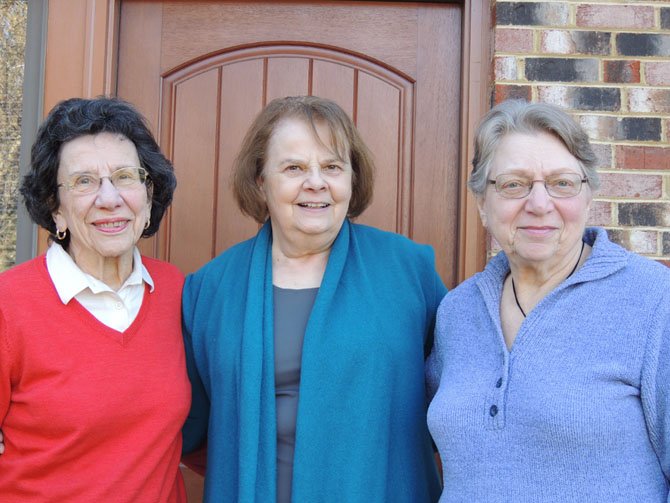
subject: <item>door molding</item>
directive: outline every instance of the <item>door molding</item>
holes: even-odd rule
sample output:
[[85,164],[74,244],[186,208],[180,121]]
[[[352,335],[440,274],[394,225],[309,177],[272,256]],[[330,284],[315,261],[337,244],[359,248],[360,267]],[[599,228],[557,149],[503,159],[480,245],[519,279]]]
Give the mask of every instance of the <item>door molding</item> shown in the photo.
[[[48,7],[43,110],[43,116],[60,101],[73,96],[90,97],[115,93],[120,4],[120,0],[70,0],[66,2],[51,0]],[[491,0],[463,0],[462,5],[462,25],[461,106],[460,129],[461,141],[458,208],[460,249],[458,254],[457,275],[458,282],[481,270],[486,262],[486,233],[479,221],[476,201],[466,188],[476,122],[489,109],[491,63],[492,59],[490,13]],[[42,230],[39,234],[37,252],[45,252],[47,245],[47,233]],[[84,26],[85,30],[73,31],[72,26]]]

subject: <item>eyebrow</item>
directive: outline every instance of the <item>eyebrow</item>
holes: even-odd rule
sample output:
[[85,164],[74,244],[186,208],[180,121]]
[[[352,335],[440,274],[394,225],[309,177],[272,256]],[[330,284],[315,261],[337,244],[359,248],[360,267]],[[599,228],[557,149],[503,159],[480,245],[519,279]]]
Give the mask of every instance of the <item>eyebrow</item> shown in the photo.
[[[79,169],[75,168],[76,169],[69,174],[99,174],[99,170],[92,169],[86,168]],[[128,164],[121,164],[111,167],[110,170],[112,173],[121,169],[126,168],[137,167],[141,167],[140,165]]]
[[[281,164],[304,164],[306,160],[302,159],[289,158],[281,161]],[[337,157],[332,157],[334,158],[328,158],[323,161],[324,164],[332,163],[334,162],[338,162],[345,163],[346,161]]]
[[[560,167],[547,173],[545,176],[553,176],[563,174],[574,174],[584,176],[582,172],[574,171],[570,168],[566,167]],[[500,176],[518,176],[529,177],[529,171],[525,171],[520,169],[516,169],[508,172],[499,173],[493,178]]]

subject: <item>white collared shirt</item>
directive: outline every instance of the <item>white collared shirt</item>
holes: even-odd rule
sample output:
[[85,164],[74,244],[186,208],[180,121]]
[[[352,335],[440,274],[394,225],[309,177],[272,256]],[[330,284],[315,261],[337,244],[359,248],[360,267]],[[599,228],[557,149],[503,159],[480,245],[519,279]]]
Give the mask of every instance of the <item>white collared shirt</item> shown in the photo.
[[99,321],[111,328],[121,332],[125,331],[132,323],[138,314],[142,304],[145,282],[149,285],[151,293],[154,289],[154,284],[150,275],[142,263],[139,250],[135,247],[133,254],[133,268],[131,273],[119,290],[115,291],[103,282],[84,272],[78,267],[70,255],[57,243],[52,243],[46,254],[47,269],[63,304],[67,304],[74,298]]

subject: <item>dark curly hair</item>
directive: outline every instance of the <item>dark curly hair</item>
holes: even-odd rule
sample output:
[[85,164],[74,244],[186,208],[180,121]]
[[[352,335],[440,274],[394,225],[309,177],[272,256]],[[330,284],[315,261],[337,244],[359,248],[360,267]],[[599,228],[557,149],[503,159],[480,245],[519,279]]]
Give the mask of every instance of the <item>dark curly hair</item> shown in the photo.
[[[135,145],[141,165],[148,172],[147,189],[152,201],[150,225],[142,232],[142,238],[156,234],[165,211],[171,203],[176,185],[176,179],[171,162],[164,156],[149,129],[146,120],[130,103],[115,97],[98,97],[93,99],[72,98],[59,103],[51,110],[39,129],[31,151],[31,163],[30,170],[23,180],[20,189],[27,209],[34,222],[49,231],[52,239],[56,239],[56,228],[52,215],[60,206],[57,181],[61,150],[64,144],[81,136],[98,134],[104,132],[122,134]],[[69,245],[70,233],[60,243],[66,250]]]

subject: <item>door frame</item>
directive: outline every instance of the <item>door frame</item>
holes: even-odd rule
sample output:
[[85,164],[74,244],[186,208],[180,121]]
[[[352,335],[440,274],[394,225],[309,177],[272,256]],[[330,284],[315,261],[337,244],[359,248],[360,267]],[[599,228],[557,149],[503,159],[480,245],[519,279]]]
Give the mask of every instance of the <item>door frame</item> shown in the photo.
[[[43,116],[60,101],[73,96],[90,97],[115,93],[119,25],[121,0],[70,0],[66,2],[49,0],[47,25],[43,101]],[[486,260],[487,234],[480,222],[475,197],[466,189],[470,160],[473,156],[474,130],[479,119],[490,107],[491,64],[492,60],[491,37],[491,0],[461,0],[462,8],[461,111],[460,117],[459,190],[458,212],[459,242],[457,273],[458,283],[484,268]],[[37,235],[37,253],[45,252],[48,234],[42,229]],[[84,30],[74,31],[72,26],[85,26]]]

